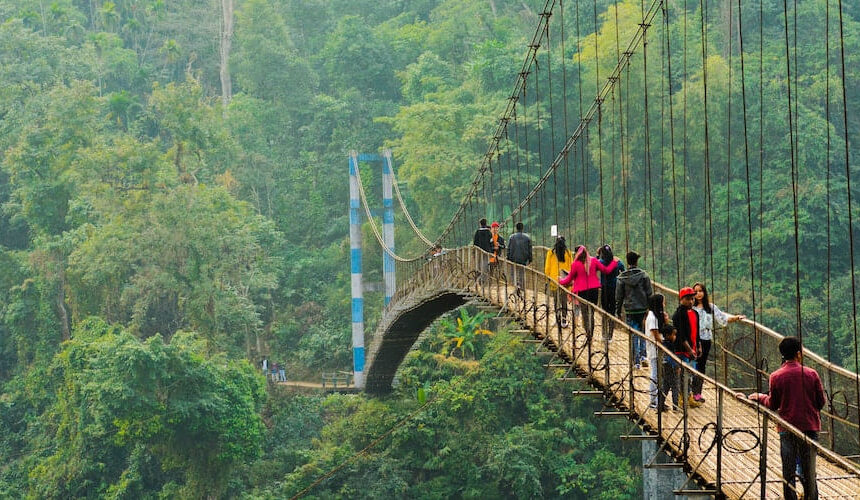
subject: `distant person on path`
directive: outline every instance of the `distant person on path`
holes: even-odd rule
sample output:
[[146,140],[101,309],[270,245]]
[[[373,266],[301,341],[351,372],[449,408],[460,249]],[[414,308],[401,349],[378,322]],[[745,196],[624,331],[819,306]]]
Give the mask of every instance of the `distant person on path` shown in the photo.
[[278,380],[278,363],[273,361],[271,365],[271,377],[272,381],[277,382]]
[[285,367],[284,363],[283,362],[278,364],[278,373],[279,377],[278,377],[280,382],[286,382]]
[[[601,297],[600,301],[602,309],[610,314],[614,313],[616,309],[616,298],[617,278],[619,274],[625,270],[624,264],[619,260],[616,268],[610,273],[601,274]],[[598,257],[601,263],[607,266],[615,259],[611,246],[607,244],[598,249]],[[602,322],[603,340],[607,341],[612,339],[615,324],[613,320],[605,319]]]
[[[517,231],[509,237],[507,252],[507,259],[512,262],[524,266],[528,266],[532,261],[532,242],[530,236],[523,232],[524,226],[522,222],[518,222],[515,227]],[[525,269],[522,267],[516,267],[514,274],[516,287],[521,290],[524,285]]]
[[[615,313],[620,319],[623,308],[627,325],[638,331],[643,332],[643,323],[648,307],[648,298],[654,293],[649,275],[637,266],[640,256],[636,251],[629,251],[626,255],[626,259],[629,266],[627,270],[619,274],[617,280]],[[642,365],[647,364],[645,345],[643,338],[633,335],[634,349],[634,364],[637,369]]]
[[[820,428],[820,411],[825,405],[825,395],[818,373],[813,369],[802,365],[802,344],[796,337],[786,337],[779,343],[779,350],[783,359],[783,365],[771,374],[769,380],[770,394],[754,393],[748,397],[777,412],[786,421],[803,432],[809,439],[817,441]],[[785,430],[778,427],[780,438],[782,469],[784,499],[794,500],[798,498],[794,490],[796,466],[799,458],[805,500],[818,500],[818,494],[816,476],[816,449],[801,438]]]
[[[701,354],[696,361],[696,370],[705,375],[706,366],[712,344],[714,320],[724,327],[730,322],[735,322],[744,319],[745,315],[731,315],[722,311],[714,304],[710,303],[708,291],[704,284],[696,282],[693,286],[695,292],[693,308],[699,315],[699,336],[698,340],[701,345]],[[703,378],[695,377],[692,384],[693,397],[696,401],[705,402],[702,394]]]
[[657,409],[658,401],[658,391],[657,382],[659,366],[657,345],[662,343],[661,329],[668,323],[668,317],[664,310],[665,304],[665,300],[663,295],[659,293],[655,293],[649,297],[649,309],[645,321],[645,333],[652,342],[646,342],[646,351],[651,371],[649,393],[650,391],[650,406]]
[[264,358],[261,363],[262,369],[264,376],[267,376],[268,374],[268,360],[265,358]]
[[572,259],[572,255],[566,244],[564,236],[558,236],[552,249],[548,250],[545,260],[544,270],[544,274],[555,283],[549,285],[554,297],[557,323],[563,328],[568,327],[568,296],[565,288],[557,285],[558,281],[568,275]]
[[[672,317],[672,321],[677,330],[676,349],[675,353],[680,357],[683,362],[691,368],[695,368],[695,361],[700,354],[701,347],[698,343],[698,328],[699,322],[698,313],[692,309],[693,300],[695,293],[691,287],[683,287],[679,292],[679,305]],[[701,402],[695,400],[690,393],[688,400],[688,405],[693,408],[701,406]]]
[[[598,296],[600,288],[600,280],[597,272],[610,273],[618,266],[618,259],[613,260],[608,266],[601,263],[599,259],[590,256],[585,246],[580,246],[572,262],[569,274],[564,278],[558,281],[560,285],[567,285],[573,282],[573,292],[586,301],[596,306],[598,301]],[[587,305],[582,311],[583,322],[589,341],[592,337],[594,326],[593,312],[594,308]]]

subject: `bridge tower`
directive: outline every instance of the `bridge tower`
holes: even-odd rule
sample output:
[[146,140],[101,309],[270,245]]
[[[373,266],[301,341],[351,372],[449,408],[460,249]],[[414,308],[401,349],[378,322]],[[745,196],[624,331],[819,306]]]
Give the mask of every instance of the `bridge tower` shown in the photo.
[[355,151],[351,151],[349,158],[349,189],[350,193],[349,210],[350,232],[351,305],[353,358],[353,378],[355,386],[359,388],[364,388],[364,367],[365,361],[364,338],[364,315],[362,261],[362,241],[360,208],[361,204],[358,180],[359,170],[359,157]]
[[[394,233],[394,218],[392,192],[393,184],[393,167],[392,154],[391,150],[386,148],[383,153],[382,174],[383,212],[383,241],[386,246],[393,254],[395,250]],[[384,304],[387,306],[395,292],[396,287],[395,274],[395,264],[393,256],[387,252],[383,251],[383,262],[384,294],[385,292]]]
[[[395,248],[394,235],[393,190],[393,161],[390,149],[386,149],[382,156],[375,154],[360,154],[354,151],[349,152],[350,203],[349,207],[352,314],[352,332],[354,381],[357,388],[364,388],[365,347],[364,342],[364,300],[363,293],[365,289],[378,291],[378,284],[374,283],[365,284],[363,279],[362,262],[361,206],[359,182],[359,162],[380,162],[382,166],[383,224],[383,243],[393,253]],[[383,251],[384,302],[388,304],[395,293],[396,287],[394,258],[389,252]]]

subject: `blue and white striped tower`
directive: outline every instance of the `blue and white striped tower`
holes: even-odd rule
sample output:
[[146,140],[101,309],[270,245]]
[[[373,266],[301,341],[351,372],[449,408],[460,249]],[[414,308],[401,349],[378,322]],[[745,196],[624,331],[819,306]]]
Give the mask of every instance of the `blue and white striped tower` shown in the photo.
[[[386,246],[393,254],[395,250],[394,233],[394,219],[392,194],[393,182],[393,167],[392,154],[390,149],[385,149],[383,153],[384,159],[382,163],[383,209],[383,241]],[[386,306],[389,303],[395,292],[396,285],[395,272],[395,265],[394,258],[387,252],[383,251],[383,266],[384,288],[385,297],[384,302]]]
[[359,170],[359,160],[356,152],[351,150],[349,158],[349,185],[350,197],[349,208],[350,230],[351,289],[352,332],[354,384],[358,388],[364,388],[364,368],[365,360],[364,337],[363,302],[362,255],[362,242],[360,208],[360,197],[358,180]]

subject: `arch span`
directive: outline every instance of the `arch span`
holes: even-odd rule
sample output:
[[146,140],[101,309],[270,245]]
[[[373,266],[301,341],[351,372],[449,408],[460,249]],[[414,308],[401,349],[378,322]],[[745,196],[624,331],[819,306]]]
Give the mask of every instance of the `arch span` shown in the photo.
[[390,391],[393,378],[405,356],[422,332],[440,316],[465,304],[466,298],[457,292],[448,290],[438,291],[431,293],[411,296],[398,305],[387,325],[380,325],[380,334],[374,339],[368,358],[368,370],[366,374],[365,391],[375,394],[383,394]]

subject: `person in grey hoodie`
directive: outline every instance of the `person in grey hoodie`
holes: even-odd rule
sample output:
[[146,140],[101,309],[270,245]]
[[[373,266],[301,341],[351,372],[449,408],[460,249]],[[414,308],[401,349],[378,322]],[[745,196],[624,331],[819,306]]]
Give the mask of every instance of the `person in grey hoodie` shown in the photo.
[[[623,308],[627,325],[636,330],[642,332],[644,318],[648,310],[648,299],[653,293],[650,277],[645,271],[638,267],[639,254],[634,251],[630,251],[625,255],[629,268],[618,275],[616,291],[616,308],[615,313],[620,319]],[[634,349],[634,364],[637,369],[647,364],[645,340],[638,336],[633,335]]]
[[[529,235],[523,232],[524,227],[522,222],[517,222],[515,227],[517,232],[510,236],[508,242],[507,255],[507,259],[512,262],[524,266],[528,266],[532,261],[532,243]],[[514,273],[516,287],[521,290],[524,286],[524,277],[525,271],[524,267],[517,267]]]

